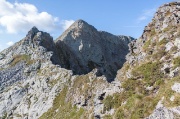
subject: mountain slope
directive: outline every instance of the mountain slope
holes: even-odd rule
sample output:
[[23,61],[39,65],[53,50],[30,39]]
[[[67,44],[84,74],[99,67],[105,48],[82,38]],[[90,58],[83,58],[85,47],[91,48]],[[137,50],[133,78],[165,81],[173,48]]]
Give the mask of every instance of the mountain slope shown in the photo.
[[[179,118],[180,112],[180,105],[179,100],[180,94],[178,90],[180,82],[179,72],[180,64],[179,65],[180,57],[179,53],[180,49],[179,45],[180,39],[180,29],[179,31],[180,23],[179,24],[180,16],[179,12],[180,6],[180,2],[173,2],[171,3],[165,4],[160,7],[155,14],[151,22],[145,28],[144,32],[140,38],[136,41],[134,41],[129,44],[131,52],[126,56],[127,60],[122,69],[118,71],[117,77],[121,82],[124,89],[124,93],[123,92],[118,95],[122,96],[125,93],[128,97],[124,96],[121,103],[127,102],[126,104],[118,107],[119,111],[116,112],[123,118],[143,118],[147,117],[147,119],[170,119]],[[128,114],[131,113],[131,115]]]
[[[64,85],[60,85],[60,84],[69,80],[72,74],[69,70],[61,69],[58,65],[54,65],[51,61],[51,58],[53,58],[53,50],[55,46],[52,37],[47,33],[39,31],[37,28],[33,27],[28,33],[25,38],[9,48],[1,52],[1,56],[0,65],[1,68],[0,73],[0,103],[0,117],[3,118],[11,118],[9,117],[16,118],[37,118],[45,112],[50,108],[55,97]],[[55,84],[51,82],[57,82]],[[57,79],[61,78],[61,80]]]
[[[54,42],[52,37],[48,33],[40,31],[34,26],[22,40],[0,53],[0,118],[7,118],[22,119],[27,118],[36,119],[43,115],[43,113],[51,111],[50,116],[45,114],[45,118],[52,118],[52,112],[57,114],[55,116],[61,114],[62,118],[68,118],[70,112],[76,117],[79,115],[73,114],[80,109],[81,117],[83,111],[81,110],[90,109],[95,111],[87,114],[83,113],[85,117],[90,115],[93,117],[101,113],[99,107],[104,107],[100,100],[104,99],[104,91],[116,84],[116,88],[110,89],[107,92],[112,93],[115,91],[120,91],[119,86],[119,82],[115,82],[111,84],[106,81],[113,81],[117,71],[125,61],[125,56],[128,52],[128,43],[134,38],[123,36],[117,36],[104,32],[99,32],[93,27],[84,21],[78,20],[59,38]],[[72,35],[69,31],[76,31],[77,28],[79,34],[89,34],[87,35],[80,35],[76,38],[72,39]],[[57,102],[57,103],[64,104],[63,107],[55,106],[58,96],[62,102]],[[111,56],[116,55],[112,53],[120,53],[116,56],[108,57],[107,54]],[[80,30],[79,28],[79,23],[84,24]],[[73,74],[86,74],[81,76],[75,75]],[[66,108],[65,102],[70,102]],[[72,106],[76,107],[70,110]],[[69,110],[65,112],[64,108]],[[81,41],[81,44],[76,45]],[[71,71],[66,69],[71,69]],[[68,43],[65,41],[68,40]]]

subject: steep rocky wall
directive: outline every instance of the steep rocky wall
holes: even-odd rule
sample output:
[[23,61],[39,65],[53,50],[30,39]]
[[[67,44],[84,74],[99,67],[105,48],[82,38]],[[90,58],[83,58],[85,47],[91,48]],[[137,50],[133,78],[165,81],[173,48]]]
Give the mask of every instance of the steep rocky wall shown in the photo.
[[56,46],[59,48],[63,47],[69,50],[63,53],[64,59],[66,59],[63,64],[66,64],[65,68],[71,69],[76,74],[85,74],[91,71],[95,68],[99,69],[98,70],[97,75],[98,76],[104,75],[107,79],[109,82],[114,80],[117,70],[120,69],[125,61],[125,57],[128,52],[128,43],[133,40],[135,40],[131,37],[123,36],[116,36],[106,32],[101,31],[97,31],[94,27],[82,20],[78,20],[68,29],[56,40]]

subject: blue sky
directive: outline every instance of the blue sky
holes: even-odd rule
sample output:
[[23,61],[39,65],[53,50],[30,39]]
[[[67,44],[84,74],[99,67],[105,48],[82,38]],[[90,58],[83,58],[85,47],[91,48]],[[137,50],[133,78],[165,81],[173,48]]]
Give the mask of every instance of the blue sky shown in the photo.
[[165,3],[173,1],[171,0],[135,0],[137,1],[129,0],[88,0],[90,1],[84,0],[60,0],[54,1],[46,0],[0,0],[0,50],[8,47],[14,43],[20,40],[25,36],[29,29],[33,26],[37,26],[41,30],[49,32],[55,39],[62,34],[63,31],[76,20],[81,19],[85,20],[85,21],[94,26],[99,30],[106,31],[116,35],[126,35],[131,36],[137,38],[142,34],[144,28],[151,20],[155,12],[159,6]]

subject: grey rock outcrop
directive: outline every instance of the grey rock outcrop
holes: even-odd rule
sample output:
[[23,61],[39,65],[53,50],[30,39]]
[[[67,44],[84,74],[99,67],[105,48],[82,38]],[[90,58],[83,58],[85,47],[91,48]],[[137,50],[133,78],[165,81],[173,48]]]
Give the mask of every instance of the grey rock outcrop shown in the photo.
[[3,91],[4,88],[9,86],[15,83],[15,82],[22,81],[26,79],[26,77],[23,73],[23,71],[25,66],[26,65],[22,62],[18,64],[14,67],[11,67],[4,70],[0,71],[0,92]]

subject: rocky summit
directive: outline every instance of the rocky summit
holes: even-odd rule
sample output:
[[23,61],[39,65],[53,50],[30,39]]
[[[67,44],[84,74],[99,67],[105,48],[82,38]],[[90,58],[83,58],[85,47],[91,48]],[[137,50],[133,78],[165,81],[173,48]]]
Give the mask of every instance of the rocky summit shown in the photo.
[[27,33],[26,37],[0,53],[0,119],[77,119],[164,119],[180,119],[180,76],[179,72],[180,66],[180,2],[170,2],[159,7],[152,20],[145,28],[141,37],[136,40],[128,36],[117,36],[103,31],[99,31],[91,25],[82,20],[78,20],[73,24],[58,38],[54,41],[50,34],[40,31],[35,26]]
[[118,69],[120,69],[125,61],[125,57],[129,51],[128,48],[128,43],[130,43],[130,41],[135,40],[131,37],[123,36],[116,36],[106,32],[102,31],[97,31],[97,29],[82,20],[77,20],[74,24],[61,35],[55,42],[55,43],[60,55],[60,59],[61,64],[64,68],[72,70],[75,74],[86,74],[96,68],[97,70],[97,76],[99,76],[104,75],[107,79],[109,82],[114,80],[115,77]]

